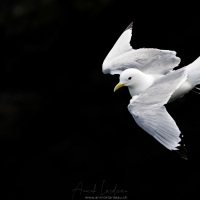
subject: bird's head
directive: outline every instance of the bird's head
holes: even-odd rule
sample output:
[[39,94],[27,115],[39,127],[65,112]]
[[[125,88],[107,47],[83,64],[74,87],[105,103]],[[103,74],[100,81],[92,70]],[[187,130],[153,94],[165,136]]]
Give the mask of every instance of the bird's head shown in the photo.
[[127,69],[123,71],[120,75],[119,80],[120,80],[118,84],[116,86],[115,85],[114,92],[120,88],[124,86],[131,87],[135,87],[139,84],[142,79],[142,77],[143,73],[140,71],[136,69],[132,68],[128,69]]

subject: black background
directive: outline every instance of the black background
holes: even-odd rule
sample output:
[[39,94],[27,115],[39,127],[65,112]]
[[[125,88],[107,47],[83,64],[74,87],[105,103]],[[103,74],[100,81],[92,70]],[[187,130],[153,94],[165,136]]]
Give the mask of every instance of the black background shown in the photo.
[[[93,0],[75,0],[71,1],[57,0],[0,1],[0,48],[1,52],[0,63],[0,147],[1,175],[0,179],[3,185],[0,190],[3,199],[71,199],[74,190],[80,182],[83,190],[91,190],[96,185],[98,191],[94,194],[81,192],[75,194],[74,199],[84,199],[88,196],[96,196],[101,195],[99,191],[103,182],[105,191],[116,188],[128,192],[115,195],[121,197],[125,196],[129,199],[193,199],[199,195],[200,183],[199,159],[200,123],[199,119],[200,105],[200,95],[191,92],[181,99],[166,106],[169,112],[175,120],[184,135],[184,139],[188,153],[188,161],[184,160],[161,145],[136,125],[127,109],[130,97],[126,87],[113,94],[113,89],[118,81],[118,76],[104,75],[102,71],[102,62],[124,29],[133,21],[133,36],[131,42],[134,48],[148,47],[175,50],[181,59],[180,67],[187,65],[200,56],[200,14],[197,4],[185,2],[178,4],[168,1],[161,1],[155,4],[135,1]],[[107,194],[106,197],[114,195]]]

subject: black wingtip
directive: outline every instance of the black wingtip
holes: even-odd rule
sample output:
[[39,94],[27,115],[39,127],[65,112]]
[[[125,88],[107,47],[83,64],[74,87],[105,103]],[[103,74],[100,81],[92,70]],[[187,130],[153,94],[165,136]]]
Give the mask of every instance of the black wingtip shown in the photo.
[[133,23],[132,21],[125,30],[125,31],[131,29],[132,31]]
[[181,148],[182,149],[178,148],[180,149],[173,151],[175,152],[182,158],[186,160],[188,160],[187,152],[185,148],[184,150]]
[[178,154],[179,154],[180,157],[186,160],[188,160],[187,151],[185,147],[185,144],[183,140],[183,134],[180,135],[182,139],[180,143],[180,144],[181,145],[176,148],[179,149],[174,151]]

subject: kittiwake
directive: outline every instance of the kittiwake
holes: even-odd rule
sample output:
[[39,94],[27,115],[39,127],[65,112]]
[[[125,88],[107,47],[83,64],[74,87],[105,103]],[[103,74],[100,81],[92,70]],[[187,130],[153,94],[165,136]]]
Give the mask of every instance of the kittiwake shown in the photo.
[[[173,69],[180,64],[180,58],[176,56],[176,52],[169,50],[163,50],[152,48],[133,49],[130,44],[130,42],[132,35],[132,22],[121,35],[108,54],[103,62],[102,69],[103,73],[119,74],[119,83],[114,87],[114,92],[123,86],[127,86],[131,96],[130,104],[128,105],[128,109],[135,121],[142,129],[148,133],[169,150],[174,150],[180,153],[181,157],[187,159],[186,150],[182,145],[181,132],[174,120],[166,110],[165,105],[166,104],[183,96],[194,88],[200,83],[200,57],[190,64],[176,70]],[[180,151],[180,146],[183,149]]]

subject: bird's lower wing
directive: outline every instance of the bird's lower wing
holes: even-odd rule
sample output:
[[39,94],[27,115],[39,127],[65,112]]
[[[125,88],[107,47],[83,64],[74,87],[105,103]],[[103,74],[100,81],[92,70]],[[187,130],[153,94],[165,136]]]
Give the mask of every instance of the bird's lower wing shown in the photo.
[[175,71],[168,74],[153,85],[149,88],[137,98],[128,105],[128,109],[138,125],[148,133],[151,135],[158,141],[167,148],[171,150],[179,150],[176,148],[180,145],[179,143],[181,140],[180,136],[181,132],[173,119],[169,114],[164,106],[168,101],[175,90],[180,87],[180,86],[187,78],[187,73],[183,70],[178,70],[180,71]]
[[138,116],[130,107],[129,110],[138,125],[142,128],[159,142],[167,148],[171,150],[179,150],[175,147],[178,147],[181,140],[179,136],[181,132],[173,119],[166,110],[167,109],[163,106],[164,107],[148,110],[143,110]]

